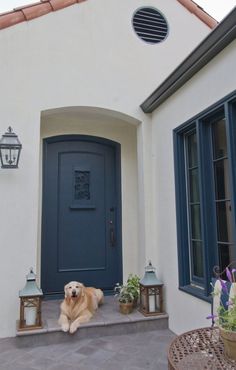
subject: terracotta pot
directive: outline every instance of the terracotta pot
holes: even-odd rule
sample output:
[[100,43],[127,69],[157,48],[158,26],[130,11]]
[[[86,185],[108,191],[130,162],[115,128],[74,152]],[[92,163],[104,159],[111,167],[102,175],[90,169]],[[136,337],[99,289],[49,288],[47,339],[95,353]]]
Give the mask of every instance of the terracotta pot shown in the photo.
[[236,332],[234,331],[228,331],[220,327],[220,336],[223,342],[224,346],[224,352],[227,357],[233,360],[236,360]]
[[120,303],[120,312],[123,314],[130,314],[133,310],[133,302],[128,302],[130,303]]

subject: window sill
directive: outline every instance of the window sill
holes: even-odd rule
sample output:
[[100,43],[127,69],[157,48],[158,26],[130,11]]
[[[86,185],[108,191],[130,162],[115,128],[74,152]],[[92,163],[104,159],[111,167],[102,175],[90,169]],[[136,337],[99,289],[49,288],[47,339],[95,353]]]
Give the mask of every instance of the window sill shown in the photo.
[[190,285],[185,285],[187,286],[183,286],[179,287],[179,291],[180,290],[197,298],[205,301],[209,303],[211,303],[212,298],[211,295],[206,296],[204,291],[195,287],[194,287]]

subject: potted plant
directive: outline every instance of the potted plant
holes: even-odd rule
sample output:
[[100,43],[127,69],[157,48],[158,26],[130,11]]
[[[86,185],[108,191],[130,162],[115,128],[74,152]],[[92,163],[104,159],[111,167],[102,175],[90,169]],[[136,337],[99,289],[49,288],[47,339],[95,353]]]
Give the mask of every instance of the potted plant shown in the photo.
[[120,308],[120,312],[123,314],[128,314],[132,312],[133,308],[134,295],[133,294],[128,285],[121,285],[118,283],[117,283],[114,290],[115,290],[115,297],[117,297],[119,302]]
[[220,300],[221,302],[218,309],[216,314],[208,316],[208,318],[216,319],[216,323],[218,324],[220,332],[220,336],[224,344],[225,353],[227,357],[231,359],[236,360],[236,284],[235,275],[236,269],[231,270],[227,267],[225,271],[228,279],[228,282],[224,280],[219,277],[218,279],[221,289],[215,289],[212,295],[222,297],[222,293],[227,296],[226,307],[223,303],[221,299]]
[[133,306],[136,307],[137,305],[140,293],[140,286],[139,284],[140,280],[139,276],[133,274],[129,274],[127,281],[127,285],[130,292],[132,292],[133,297],[134,295]]

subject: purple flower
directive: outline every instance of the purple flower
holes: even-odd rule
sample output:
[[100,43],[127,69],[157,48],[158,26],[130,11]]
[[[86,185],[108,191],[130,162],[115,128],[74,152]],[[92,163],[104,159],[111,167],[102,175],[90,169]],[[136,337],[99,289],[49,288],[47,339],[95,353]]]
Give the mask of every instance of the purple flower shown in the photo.
[[217,316],[218,315],[213,314],[212,315],[208,315],[206,318],[206,319],[210,319],[214,320]]
[[229,300],[229,301],[226,302],[226,305],[229,306],[233,305],[233,302]]
[[226,269],[226,274],[229,281],[232,282],[232,276],[230,271],[228,267]]
[[227,293],[228,293],[227,284],[225,283],[226,282],[221,279],[219,279],[221,284],[222,290]]

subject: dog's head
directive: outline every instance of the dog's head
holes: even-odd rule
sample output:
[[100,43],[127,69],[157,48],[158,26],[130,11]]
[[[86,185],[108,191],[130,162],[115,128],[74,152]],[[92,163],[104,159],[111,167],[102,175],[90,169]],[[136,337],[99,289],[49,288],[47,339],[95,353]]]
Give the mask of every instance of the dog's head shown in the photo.
[[65,285],[64,290],[65,294],[65,298],[67,299],[71,299],[75,300],[79,298],[80,297],[84,296],[84,286],[82,283],[74,281],[72,281]]

